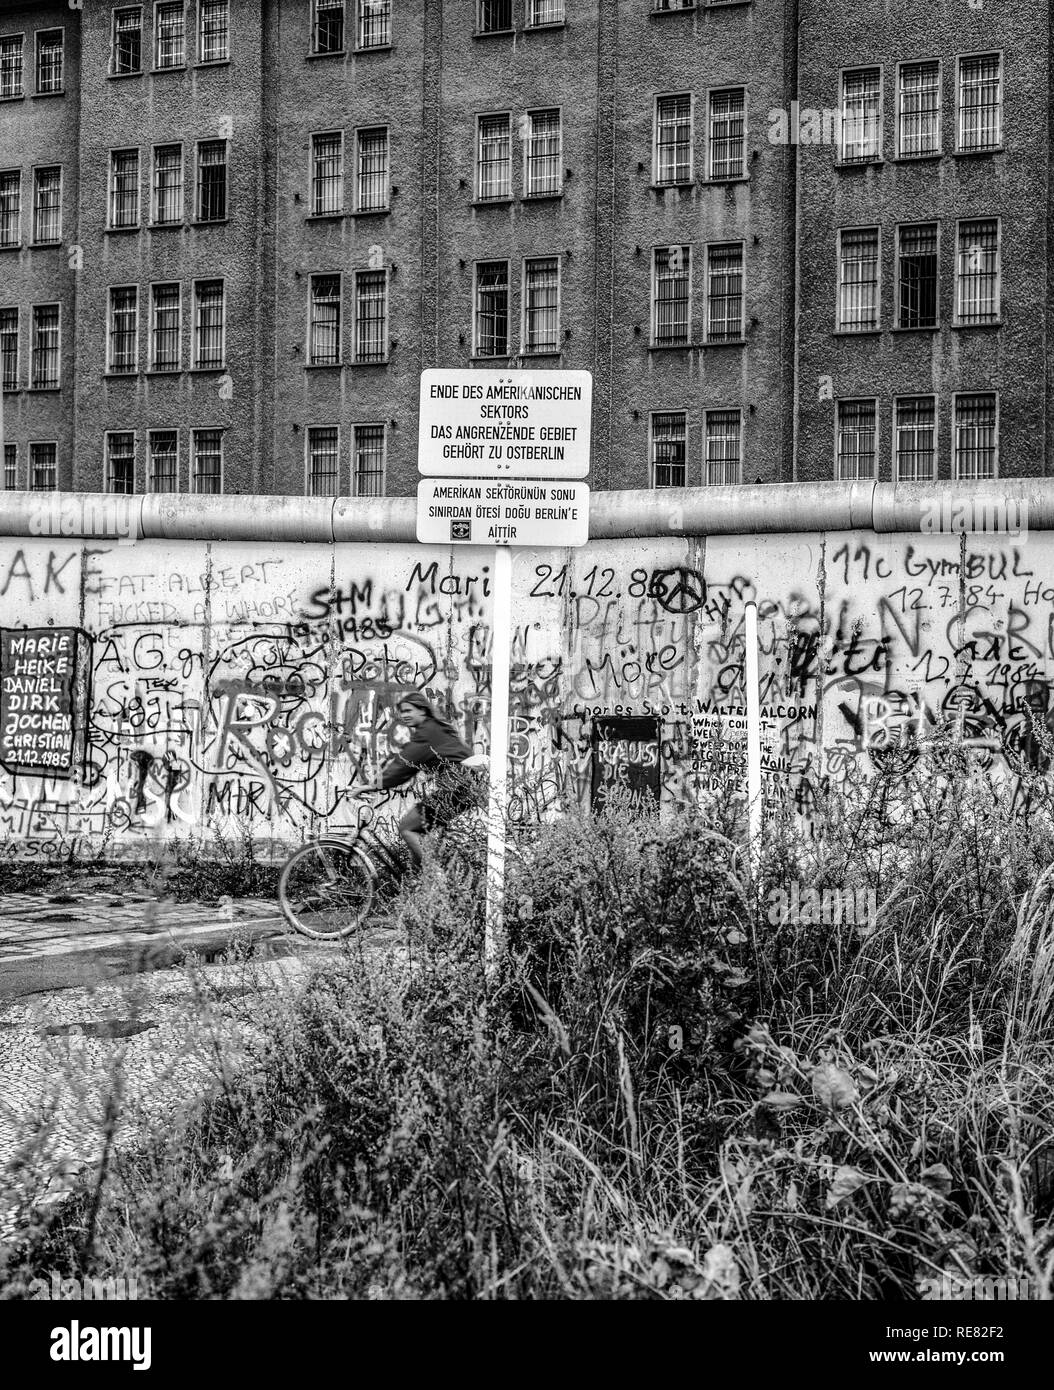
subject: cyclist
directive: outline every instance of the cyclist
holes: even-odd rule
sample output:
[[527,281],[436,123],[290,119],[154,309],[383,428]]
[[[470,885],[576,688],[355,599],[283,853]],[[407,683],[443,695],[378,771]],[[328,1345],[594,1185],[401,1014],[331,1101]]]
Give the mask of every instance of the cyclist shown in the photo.
[[460,765],[473,756],[451,723],[440,718],[426,698],[417,691],[400,698],[396,711],[396,720],[410,728],[412,738],[394,752],[372,781],[364,779],[356,781],[347,789],[352,796],[364,791],[391,790],[411,782],[421,770],[437,770],[435,785],[432,795],[419,801],[400,821],[398,829],[416,868],[422,863],[422,836],[434,829],[443,827],[476,805],[477,793],[471,778],[460,771]]

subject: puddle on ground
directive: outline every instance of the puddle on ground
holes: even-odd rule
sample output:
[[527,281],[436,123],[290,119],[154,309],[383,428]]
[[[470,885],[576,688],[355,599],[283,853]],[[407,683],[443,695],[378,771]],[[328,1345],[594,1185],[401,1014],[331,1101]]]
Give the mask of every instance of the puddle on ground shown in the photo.
[[113,1039],[130,1037],[159,1026],[156,1021],[140,1019],[110,1019],[106,1020],[90,1020],[65,1024],[45,1025],[41,1030],[42,1036],[84,1035],[89,1037]]

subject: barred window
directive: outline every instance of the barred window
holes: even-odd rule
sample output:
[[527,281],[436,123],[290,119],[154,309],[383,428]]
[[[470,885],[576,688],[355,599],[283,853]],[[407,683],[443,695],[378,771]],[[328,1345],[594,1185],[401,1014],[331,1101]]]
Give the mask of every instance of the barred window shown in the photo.
[[227,214],[227,142],[223,140],[200,141],[197,151],[197,200],[196,215],[198,220],[204,222],[214,222],[226,220]]
[[650,420],[650,443],[652,487],[683,487],[686,483],[686,412],[681,412],[652,413]]
[[1001,56],[997,54],[963,56],[959,61],[958,114],[958,148],[964,152],[998,149],[1002,142],[1002,79]]
[[656,184],[663,185],[690,183],[693,175],[693,142],[692,99],[690,94],[681,94],[656,98],[656,141],[654,178]]
[[898,398],[895,403],[895,481],[931,481],[936,477],[935,401],[932,396]]
[[20,245],[21,233],[21,172],[16,170],[0,173],[0,247],[11,247]]
[[106,491],[121,494],[135,494],[135,437],[133,432],[113,432],[106,435]]
[[958,228],[956,319],[959,324],[988,324],[998,322],[1000,316],[999,265],[999,224],[997,219],[978,219],[960,222]]
[[152,371],[179,371],[181,367],[181,286],[177,283],[152,285],[150,366]]
[[357,210],[361,212],[386,210],[389,203],[389,133],[386,127],[367,130],[359,130],[357,138],[358,153],[357,164]]
[[160,225],[180,223],[183,218],[184,191],[183,186],[183,151],[181,145],[155,146],[154,153],[154,178],[153,223]]
[[115,10],[113,16],[112,61],[112,70],[115,75],[127,75],[142,72],[142,11],[140,6]]
[[483,357],[506,357],[509,353],[509,273],[507,261],[477,262],[475,297],[475,355]]
[[653,294],[652,345],[678,345],[690,343],[690,331],[691,248],[687,245],[654,248],[653,257]]
[[899,72],[898,111],[898,153],[903,157],[919,157],[939,153],[941,148],[940,115],[940,64],[936,60],[901,65]]
[[954,414],[954,475],[957,479],[968,480],[995,478],[997,470],[997,450],[998,442],[996,397],[994,393],[956,395]]
[[938,229],[936,223],[923,223],[897,227],[898,328],[935,328],[938,320]]
[[154,18],[155,34],[155,66],[159,69],[182,67],[185,63],[185,18],[182,0],[177,3],[164,3],[156,5]]
[[343,173],[343,133],[337,132],[313,136],[312,208],[315,216],[342,212],[344,205]]
[[511,197],[511,130],[510,115],[480,116],[478,126],[477,195],[480,200],[505,199]]
[[344,48],[345,11],[344,0],[315,0],[313,51],[317,54],[329,54],[342,52]]
[[353,466],[354,494],[358,496],[383,496],[385,492],[386,437],[384,424],[371,423],[354,425]]
[[694,9],[698,0],[652,0],[652,10],[657,13],[663,13]]
[[309,361],[310,365],[338,365],[341,361],[341,280],[339,275],[316,275],[311,277]]
[[877,453],[877,402],[873,400],[846,400],[837,403],[837,456],[836,481],[874,479]]
[[388,353],[387,306],[387,270],[356,272],[356,319],[355,360],[363,363],[385,361]]
[[219,429],[195,429],[192,433],[191,483],[194,493],[219,495],[223,490],[223,431]]
[[37,32],[36,40],[36,89],[38,94],[56,93],[63,91],[64,70],[63,32],[59,30]]
[[363,48],[387,47],[391,42],[391,0],[358,0],[358,47]]
[[208,369],[221,368],[224,364],[225,299],[223,281],[219,280],[197,281],[194,286],[194,367]]
[[152,430],[149,435],[149,489],[154,492],[178,492],[178,436],[176,430]]
[[842,74],[842,131],[841,160],[848,163],[863,163],[881,158],[881,70],[875,67],[847,71]]
[[115,229],[137,227],[140,219],[139,199],[140,195],[140,157],[138,149],[111,151],[110,182],[110,227]]
[[742,414],[740,410],[706,411],[705,424],[705,435],[704,484],[709,485],[736,485],[742,482]]
[[744,295],[743,251],[742,243],[712,245],[708,247],[708,342],[738,341],[744,337],[743,317]]
[[505,31],[513,28],[512,11],[512,0],[477,0],[477,14],[478,32],[484,33]]
[[17,450],[17,446],[12,443],[5,443],[3,460],[4,470],[4,490],[18,490]]
[[565,0],[528,0],[526,21],[528,27],[538,27],[565,22]]
[[31,358],[31,385],[33,389],[54,389],[60,387],[60,305],[54,304],[33,307]]
[[37,168],[34,172],[34,202],[33,241],[38,244],[52,244],[61,241],[62,227],[62,203],[61,198],[62,180],[61,167]]
[[107,370],[112,373],[131,374],[138,371],[138,290],[135,286],[111,288],[109,298],[109,322]]
[[708,177],[713,180],[727,180],[743,178],[746,170],[745,135],[745,90],[741,88],[710,93],[709,103],[709,164]]
[[19,384],[19,309],[16,307],[0,309],[0,383],[5,391],[17,391]]
[[880,265],[880,232],[878,228],[842,229],[839,233],[839,276],[838,329],[844,332],[860,332],[878,329],[880,318],[879,269]]
[[527,112],[527,134],[525,191],[527,195],[550,195],[560,192],[562,183],[561,175],[562,151],[561,113],[558,109]]
[[57,442],[30,442],[29,449],[30,491],[57,491]]
[[339,489],[339,428],[327,427],[308,427],[306,443],[308,458],[308,496],[337,496]]
[[559,262],[556,257],[527,260],[525,264],[524,303],[524,353],[556,353],[559,349]]
[[200,0],[199,19],[199,62],[204,63],[220,62],[229,60],[229,29],[230,23],[229,0]]
[[17,36],[0,39],[0,99],[22,97],[24,92],[23,37]]

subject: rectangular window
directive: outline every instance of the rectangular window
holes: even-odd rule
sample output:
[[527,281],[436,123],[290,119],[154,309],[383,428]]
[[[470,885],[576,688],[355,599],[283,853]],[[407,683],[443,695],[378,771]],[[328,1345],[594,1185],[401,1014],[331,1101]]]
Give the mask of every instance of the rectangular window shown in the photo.
[[898,328],[933,328],[938,324],[938,228],[936,223],[923,223],[897,227]]
[[710,93],[709,102],[709,151],[708,178],[712,180],[730,180],[744,177],[746,169],[745,134],[745,90],[741,88]]
[[345,22],[345,11],[344,0],[314,0],[314,19],[313,52],[317,54],[330,54],[343,52],[345,44],[344,34]]
[[339,275],[316,275],[311,277],[310,294],[310,332],[308,361],[312,365],[339,365],[341,361],[341,280]]
[[22,36],[13,36],[0,39],[0,99],[18,98],[24,96],[24,77],[23,40]]
[[317,135],[313,137],[312,207],[314,215],[325,215],[343,212],[344,204],[343,173],[343,134],[338,132]]
[[192,433],[191,486],[195,493],[218,495],[223,492],[223,431],[218,429],[195,429]]
[[847,163],[867,163],[881,158],[881,69],[875,67],[845,71],[842,76],[841,159]]
[[500,32],[512,29],[513,25],[512,14],[512,0],[477,0],[477,12],[478,32],[485,33]]
[[877,402],[873,400],[851,400],[837,402],[837,457],[836,480],[862,480],[875,478],[877,423]]
[[526,354],[553,353],[559,352],[559,260],[553,257],[526,260],[524,276],[524,326],[523,349]]
[[339,489],[339,431],[337,427],[310,427],[307,431],[308,473],[308,496],[337,496]]
[[39,31],[36,36],[36,90],[38,94],[52,94],[63,91],[64,71],[63,30]]
[[0,173],[0,247],[18,247],[21,239],[21,172],[16,170]]
[[197,148],[197,183],[196,216],[200,222],[216,222],[225,220],[227,216],[227,142],[223,140],[200,141]]
[[149,489],[155,492],[178,492],[178,438],[176,430],[152,430],[149,435]]
[[878,228],[842,229],[839,233],[839,274],[838,329],[843,332],[864,332],[878,329],[880,319],[880,233]]
[[57,389],[60,385],[60,305],[34,306],[32,313],[31,374],[31,389]]
[[704,484],[709,485],[739,485],[742,481],[742,413],[738,410],[707,411],[705,421],[705,435]]
[[358,9],[358,47],[365,49],[389,46],[391,42],[391,0],[359,0]]
[[999,224],[997,219],[975,219],[958,223],[957,283],[956,290],[956,322],[963,325],[998,323],[1000,316],[1000,289]]
[[693,175],[693,139],[692,98],[690,94],[680,94],[656,98],[656,135],[654,171],[654,180],[657,185],[669,185],[691,183]]
[[650,418],[651,430],[650,450],[653,487],[682,487],[686,485],[686,412],[681,412],[652,413]]
[[199,15],[199,62],[204,64],[229,61],[229,0],[200,0]]
[[481,201],[511,198],[511,119],[508,114],[498,115],[481,116],[478,123],[477,196]]
[[389,204],[389,136],[387,127],[359,131],[357,137],[357,169],[356,206],[358,212],[385,211]]
[[179,371],[181,367],[181,286],[177,283],[152,285],[150,369],[154,371]]
[[384,424],[359,424],[354,426],[353,463],[354,494],[358,496],[383,496],[385,492],[386,437]]
[[527,131],[525,179],[525,193],[529,196],[551,195],[560,193],[562,184],[561,171],[562,158],[561,115],[560,110],[543,110],[527,112]]
[[362,363],[386,361],[388,353],[387,306],[387,270],[356,272],[356,307],[355,360]]
[[35,244],[53,244],[61,241],[62,227],[62,174],[59,166],[34,169],[34,196],[33,239]]
[[138,74],[142,69],[142,11],[140,6],[115,10],[113,16],[112,61],[112,72],[116,75]]
[[0,384],[4,391],[16,391],[19,386],[19,311],[17,307],[0,309]]
[[201,369],[218,369],[224,365],[225,343],[225,301],[223,280],[195,281],[194,290],[194,367]]
[[132,374],[138,370],[138,291],[136,286],[111,288],[109,299],[109,321],[107,371],[111,373]]
[[996,397],[994,393],[961,394],[955,397],[954,416],[954,475],[956,479],[969,480],[993,478],[997,476],[998,425]]
[[154,18],[155,40],[155,68],[160,69],[170,69],[184,66],[186,61],[185,46],[185,18],[182,0],[177,3],[156,4]]
[[181,144],[154,147],[153,223],[157,225],[169,225],[181,223],[183,219],[184,192],[183,187],[183,152]]
[[55,491],[57,487],[57,444],[53,442],[43,443],[31,442],[29,446],[30,491]]
[[131,432],[117,432],[106,434],[106,491],[121,494],[135,494],[135,435]]
[[941,153],[940,112],[940,63],[935,60],[900,65],[898,95],[898,154],[902,157],[920,157]]
[[714,245],[708,246],[708,320],[707,337],[709,342],[727,342],[741,340],[744,335],[743,313],[744,305],[743,246],[739,243]]
[[140,218],[140,158],[138,149],[111,151],[109,212],[111,228],[116,229],[138,227]]
[[932,396],[898,398],[895,402],[895,442],[894,481],[933,481],[936,475],[935,401]]
[[509,273],[507,261],[477,262],[475,296],[475,333],[474,354],[481,357],[505,357],[509,355]]
[[657,346],[684,345],[690,343],[691,250],[690,245],[654,248],[653,257],[653,291],[652,344]]
[[17,450],[17,445],[5,442],[3,463],[4,467],[4,490],[18,490]]
[[528,27],[539,27],[556,24],[561,24],[565,22],[565,0],[527,0],[526,22]]
[[1002,145],[1002,79],[1001,56],[997,54],[963,56],[959,61],[958,111],[958,149],[964,153],[997,149]]

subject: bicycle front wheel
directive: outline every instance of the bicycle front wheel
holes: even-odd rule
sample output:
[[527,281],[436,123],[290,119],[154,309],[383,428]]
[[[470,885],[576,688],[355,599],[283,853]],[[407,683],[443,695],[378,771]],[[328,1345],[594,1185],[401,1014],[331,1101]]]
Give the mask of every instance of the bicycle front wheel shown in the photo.
[[373,901],[376,875],[373,865],[359,849],[334,839],[323,839],[308,844],[294,852],[283,868],[279,882],[279,900],[284,916],[298,932],[315,939],[338,939],[349,935],[364,923]]

